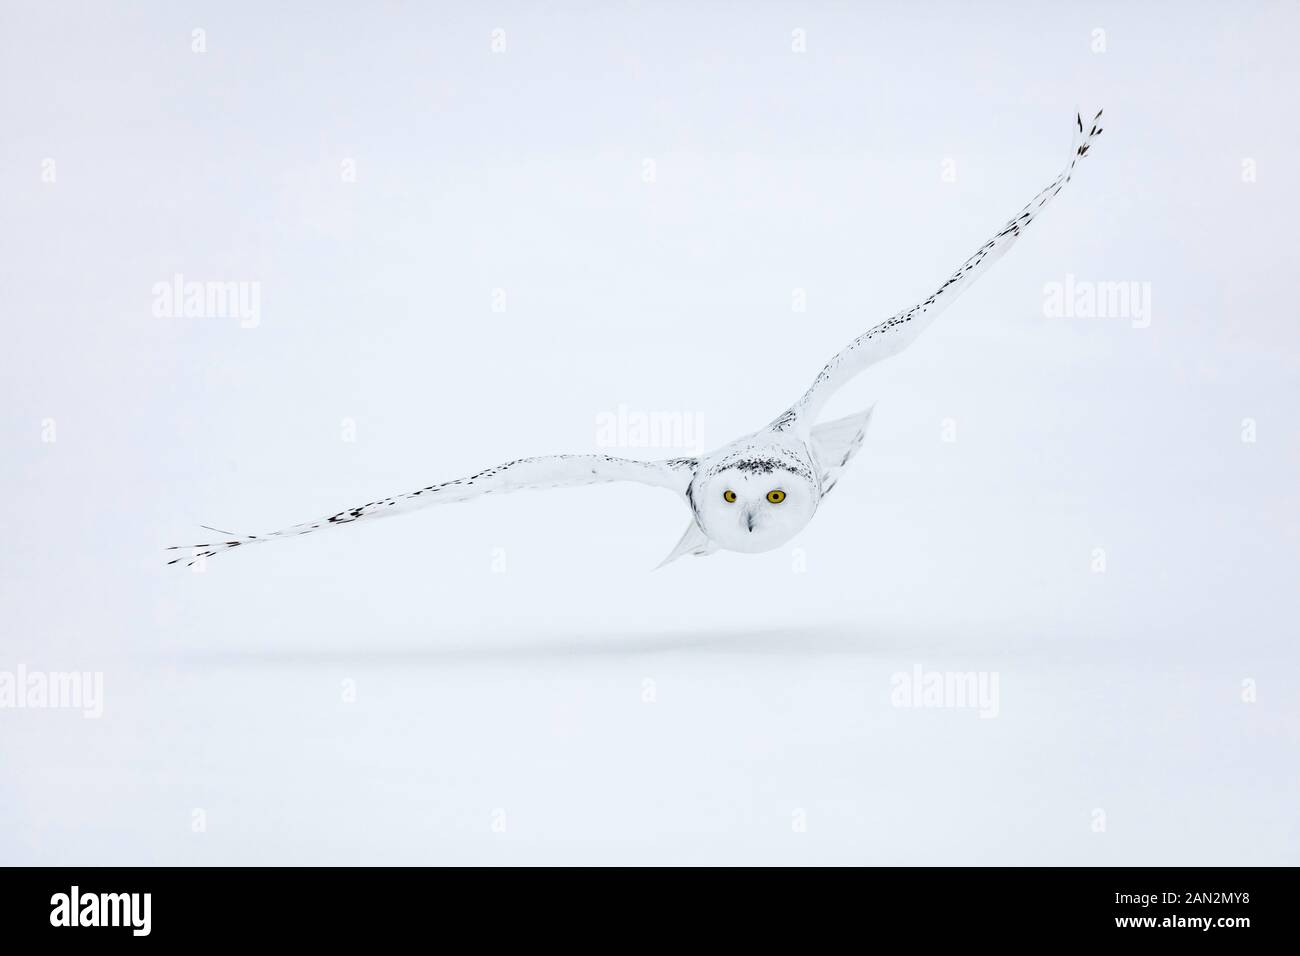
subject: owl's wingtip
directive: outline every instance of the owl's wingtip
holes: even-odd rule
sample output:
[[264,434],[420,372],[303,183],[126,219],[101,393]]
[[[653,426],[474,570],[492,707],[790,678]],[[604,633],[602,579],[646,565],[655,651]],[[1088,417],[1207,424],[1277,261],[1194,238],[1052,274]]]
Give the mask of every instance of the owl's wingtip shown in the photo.
[[654,570],[657,570],[674,561],[686,554],[707,555],[715,551],[716,547],[705,534],[693,518],[686,530],[677,544],[667,556]]

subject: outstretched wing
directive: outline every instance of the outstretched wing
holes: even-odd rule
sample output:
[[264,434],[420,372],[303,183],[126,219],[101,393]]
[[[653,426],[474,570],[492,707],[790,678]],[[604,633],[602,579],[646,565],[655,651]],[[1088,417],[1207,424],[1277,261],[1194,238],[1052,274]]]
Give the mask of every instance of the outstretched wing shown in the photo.
[[809,443],[813,452],[814,461],[819,470],[823,498],[833,489],[844,469],[861,448],[874,406],[864,411],[815,426],[811,431]]
[[1074,145],[1068,165],[998,232],[969,258],[927,299],[871,328],[857,338],[827,364],[801,399],[773,423],[773,427],[783,430],[797,424],[803,430],[810,429],[829,398],[848,381],[874,363],[897,354],[917,338],[939,312],[994,262],[1005,253],[1043,208],[1070,180],[1076,165],[1088,152],[1092,142],[1102,131],[1098,123],[1102,114],[1099,110],[1086,132],[1082,118],[1076,114]]
[[212,543],[167,548],[178,553],[168,564],[191,564],[244,545],[257,544],[310,533],[363,520],[400,514],[428,506],[463,501],[483,495],[521,490],[573,486],[619,481],[633,481],[668,489],[684,495],[694,473],[695,459],[685,458],[654,462],[637,461],[601,455],[555,455],[514,460],[466,477],[428,486],[408,493],[367,503],[320,519],[261,535],[232,536]]

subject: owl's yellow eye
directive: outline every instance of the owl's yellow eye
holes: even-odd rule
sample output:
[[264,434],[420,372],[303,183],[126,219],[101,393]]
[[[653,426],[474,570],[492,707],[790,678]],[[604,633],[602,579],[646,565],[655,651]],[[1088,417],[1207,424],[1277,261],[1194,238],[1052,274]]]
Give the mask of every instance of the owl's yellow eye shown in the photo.
[[734,503],[737,499],[736,493],[732,490],[729,489],[724,491],[723,496],[724,500],[729,503]]
[[769,502],[774,504],[778,504],[784,501],[786,497],[786,493],[781,490],[773,490],[768,493],[766,497]]

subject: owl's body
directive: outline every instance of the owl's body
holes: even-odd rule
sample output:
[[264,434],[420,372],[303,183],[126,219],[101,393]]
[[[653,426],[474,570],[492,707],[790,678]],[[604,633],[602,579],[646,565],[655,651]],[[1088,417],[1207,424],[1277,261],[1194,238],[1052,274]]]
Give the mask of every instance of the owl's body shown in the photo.
[[807,525],[863,443],[871,409],[824,424],[816,420],[832,394],[867,367],[904,349],[957,294],[1002,255],[1051,199],[1060,192],[1100,131],[1098,113],[1089,132],[1077,116],[1075,143],[1068,166],[924,301],[868,329],[829,361],[802,397],[767,426],[700,457],[643,462],[602,455],[555,455],[511,461],[467,476],[354,507],[330,516],[262,535],[230,536],[219,542],[168,549],[182,552],[168,563],[190,565],[234,548],[312,533],[326,528],[500,492],[627,480],[671,490],[689,507],[691,519],[685,533],[664,563],[686,554],[707,555],[721,549],[753,554],[782,546]]
[[832,487],[839,472],[862,444],[869,416],[869,411],[807,432],[773,425],[737,440],[696,460],[693,477],[684,494],[692,511],[692,522],[668,561],[686,553],[707,554],[719,549],[748,553],[766,552],[784,544],[811,521],[823,497]]

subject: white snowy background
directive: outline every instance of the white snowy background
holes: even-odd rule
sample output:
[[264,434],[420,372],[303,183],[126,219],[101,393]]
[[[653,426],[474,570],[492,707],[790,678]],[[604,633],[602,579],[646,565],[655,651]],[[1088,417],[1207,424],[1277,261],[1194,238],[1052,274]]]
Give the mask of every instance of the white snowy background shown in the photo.
[[[0,708],[0,864],[432,863],[1293,864],[1300,862],[1300,504],[1297,10],[1293,3],[713,4],[83,3],[5,1],[0,9],[0,448],[0,671],[102,671],[105,712]],[[691,416],[708,447],[770,421],[850,338],[930,291],[1065,164],[1074,110],[1105,108],[1105,134],[1071,185],[1017,245],[909,350],[839,395],[830,415],[879,404],[863,453],[807,530],[779,552],[690,559],[651,572],[683,531],[688,513],[665,492],[622,484],[493,498],[223,556],[199,574],[164,567],[163,545],[208,540],[197,525],[262,532],[529,454],[597,451],[657,459],[682,448],[597,448],[598,416],[626,409]],[[187,280],[258,282],[261,320],[155,317],[152,288],[180,272]],[[997,675],[998,711],[895,707],[893,677],[915,669]],[[1074,282],[1138,282],[1151,292],[1150,320],[1047,316],[1045,288]]]

